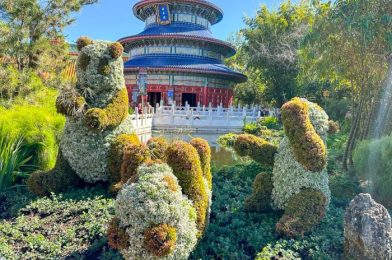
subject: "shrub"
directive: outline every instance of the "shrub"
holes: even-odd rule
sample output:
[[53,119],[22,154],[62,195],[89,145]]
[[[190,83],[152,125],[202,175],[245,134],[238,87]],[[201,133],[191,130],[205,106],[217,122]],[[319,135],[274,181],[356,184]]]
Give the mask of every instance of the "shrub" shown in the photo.
[[261,173],[257,175],[253,183],[252,193],[245,201],[244,207],[246,211],[255,212],[265,212],[271,210],[271,195],[273,187],[272,177],[271,173],[265,172],[267,173]]
[[283,105],[282,110],[282,118],[285,131],[295,155],[296,160],[303,165],[305,169],[313,172],[317,172],[323,170],[327,164],[327,154],[325,145],[321,137],[317,133],[311,122],[308,110],[309,110],[309,106],[305,101],[298,98],[295,98]]
[[230,148],[233,147],[235,142],[239,135],[231,133],[229,133],[218,137],[217,142],[219,144],[224,147]]
[[280,126],[278,118],[270,116],[266,117],[264,117],[259,120],[258,123],[259,125],[264,126],[268,129],[279,130],[281,128],[281,124]]
[[351,201],[357,194],[361,193],[360,185],[358,181],[354,177],[350,177],[347,173],[340,173],[338,172],[329,177],[329,185],[331,192],[332,196],[337,199],[346,201],[347,202]]
[[392,208],[392,166],[391,162],[392,148],[392,135],[375,140],[365,140],[358,144],[353,154],[353,157],[355,169],[355,175],[363,181],[367,181],[369,185],[366,189],[371,193],[375,200],[389,208]]
[[23,147],[23,138],[19,136],[13,137],[8,133],[4,129],[1,125],[0,127],[0,191],[7,189],[14,185],[17,177],[26,177],[29,175],[22,170],[30,160],[29,154],[29,150]]
[[[161,256],[165,256],[170,259],[186,259],[195,246],[197,241],[196,214],[191,202],[182,195],[181,189],[169,166],[165,164],[142,165],[138,170],[138,182],[132,183],[128,182],[118,194],[115,204],[115,214],[119,221],[118,227],[127,233],[129,238],[128,247],[120,250],[125,259],[149,259]],[[178,188],[173,189],[173,182],[168,183],[165,179],[168,177],[174,181],[174,185]]]
[[269,260],[274,259],[295,260],[299,260],[301,259],[298,253],[295,252],[289,249],[284,248],[282,245],[278,244],[274,245],[275,246],[268,245],[262,249],[260,253],[258,253],[255,259],[256,260]]
[[154,137],[150,139],[149,139],[147,143],[148,148],[149,148],[151,156],[154,159],[159,159],[164,161],[166,160],[165,153],[169,145],[167,141],[164,137]]
[[307,232],[311,231],[314,227],[317,224],[321,221],[325,214],[327,200],[323,193],[317,190],[308,188],[301,191],[301,192],[291,197],[288,202],[285,211],[285,213],[276,225],[276,231],[281,234],[290,237],[303,236]]
[[277,147],[271,144],[264,140],[253,135],[243,134],[238,137],[234,144],[234,150],[241,156],[248,156],[257,162],[264,165],[268,166],[272,166],[274,161],[274,157],[277,150]]
[[208,142],[204,139],[200,138],[193,138],[190,143],[197,151],[199,155],[200,159],[201,166],[204,178],[208,181],[208,186],[211,191],[212,187],[212,183],[211,164],[211,149]]
[[204,180],[201,166],[199,156],[196,149],[191,145],[182,141],[176,141],[168,147],[166,154],[168,164],[173,170],[174,175],[177,177],[183,192],[194,204],[197,214],[197,218],[198,238],[203,234],[206,224],[207,213],[209,208],[209,194],[207,184]]

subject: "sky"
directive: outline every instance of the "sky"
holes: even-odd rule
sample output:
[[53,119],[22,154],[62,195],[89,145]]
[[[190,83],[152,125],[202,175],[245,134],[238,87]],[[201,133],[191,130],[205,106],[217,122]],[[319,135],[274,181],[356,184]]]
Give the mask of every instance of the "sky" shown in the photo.
[[[138,34],[143,30],[144,26],[143,22],[134,17],[132,10],[133,5],[140,0],[99,0],[98,4],[84,7],[81,12],[75,15],[76,22],[66,29],[65,32],[68,42],[73,43],[81,36],[88,36],[93,39],[98,39],[103,40],[114,41],[127,36]],[[257,10],[262,5],[267,5],[269,8],[276,9],[283,0],[208,0],[221,8],[224,12],[224,16],[222,21],[212,27],[212,31],[215,37],[222,40],[226,40],[237,31],[244,27],[243,16],[254,17]]]

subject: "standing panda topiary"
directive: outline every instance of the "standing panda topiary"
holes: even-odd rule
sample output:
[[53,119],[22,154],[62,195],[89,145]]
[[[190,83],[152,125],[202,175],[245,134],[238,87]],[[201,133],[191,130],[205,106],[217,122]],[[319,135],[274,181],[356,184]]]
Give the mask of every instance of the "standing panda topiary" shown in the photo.
[[[123,48],[121,44],[101,41],[93,41],[86,37],[82,37],[76,42],[80,53],[76,66],[77,81],[75,86],[62,92],[56,102],[58,112],[63,114],[68,118],[60,142],[60,150],[55,169],[49,172],[37,172],[32,175],[28,182],[30,190],[34,193],[40,195],[61,191],[79,179],[89,183],[94,183],[100,181],[120,181],[120,170],[122,157],[110,160],[110,155],[116,156],[124,154],[130,145],[142,145],[130,135],[133,131],[130,117],[128,111],[128,95],[123,75],[123,62],[122,58]],[[110,161],[114,160],[118,167],[109,167]],[[148,159],[148,155],[143,155],[139,163]],[[121,180],[123,184],[127,180]],[[111,170],[116,172],[110,173]]]
[[[273,159],[269,163],[261,162],[267,165],[273,165],[273,173],[261,173],[255,178],[252,195],[245,200],[245,209],[249,211],[264,212],[272,209],[285,210],[284,214],[276,226],[276,232],[291,237],[302,235],[310,230],[321,221],[330,202],[330,191],[328,185],[326,139],[329,128],[328,116],[323,109],[316,104],[300,98],[295,98],[282,106],[282,119],[286,136],[282,140]],[[270,147],[265,145],[265,149],[270,150]]]

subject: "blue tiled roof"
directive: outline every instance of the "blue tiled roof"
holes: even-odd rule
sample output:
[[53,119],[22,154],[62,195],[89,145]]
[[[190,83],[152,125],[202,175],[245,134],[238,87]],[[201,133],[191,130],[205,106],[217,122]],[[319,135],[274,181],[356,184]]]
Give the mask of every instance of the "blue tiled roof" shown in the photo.
[[233,70],[222,64],[219,60],[203,57],[179,55],[144,55],[135,57],[127,61],[124,65],[125,69],[140,68],[159,68],[184,69],[205,71],[221,73],[227,74],[237,81],[242,82],[246,80],[246,76]]
[[153,35],[170,35],[174,34],[177,35],[187,35],[199,37],[213,38],[212,34],[209,30],[205,29],[205,27],[189,23],[175,22],[165,26],[160,26],[157,24],[155,24],[146,28],[143,32],[139,33],[138,36]]

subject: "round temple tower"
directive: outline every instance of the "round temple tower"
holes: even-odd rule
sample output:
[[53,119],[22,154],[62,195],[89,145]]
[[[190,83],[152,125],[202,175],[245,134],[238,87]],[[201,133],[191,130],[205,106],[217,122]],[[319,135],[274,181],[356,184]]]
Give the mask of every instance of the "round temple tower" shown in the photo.
[[137,35],[123,38],[119,40],[126,52],[130,55],[129,59],[124,65],[126,83],[133,103],[140,101],[140,93],[146,96],[149,103],[153,106],[162,101],[166,105],[171,104],[174,100],[177,105],[183,105],[187,102],[190,106],[203,105],[207,106],[211,103],[215,107],[221,104],[226,107],[230,105],[232,101],[234,84],[247,81],[246,76],[232,70],[224,65],[224,59],[233,56],[236,52],[235,48],[226,42],[214,39],[210,30],[211,26],[221,21],[223,17],[223,11],[210,2],[202,0],[144,0],[135,4],[133,8],[134,15],[145,23],[145,30]]

